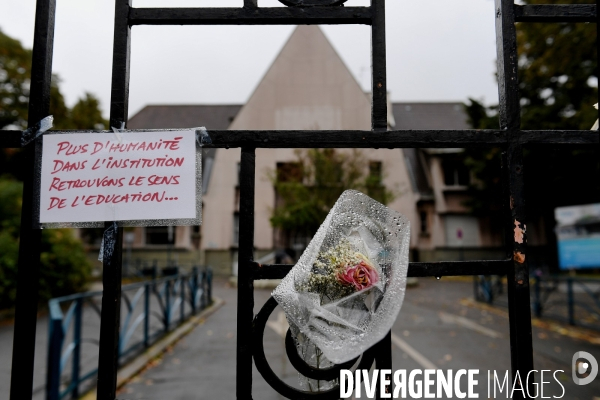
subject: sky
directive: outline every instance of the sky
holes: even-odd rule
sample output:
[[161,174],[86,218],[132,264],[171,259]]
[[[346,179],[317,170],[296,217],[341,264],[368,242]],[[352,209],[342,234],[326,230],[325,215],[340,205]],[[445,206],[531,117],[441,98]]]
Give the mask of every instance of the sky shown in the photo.
[[[132,32],[130,99],[129,112],[131,116],[148,104],[242,104],[246,102],[291,34],[294,26],[134,26]],[[470,96],[487,104],[497,104],[498,98],[495,76],[495,17],[493,0],[386,0],[386,31],[388,90],[393,101],[466,101]],[[87,91],[99,97],[104,116],[109,116],[114,9],[114,0],[57,0],[57,5],[53,70],[61,79],[60,89],[70,107]],[[323,26],[325,34],[365,91],[370,91],[370,27],[361,25]],[[35,13],[35,0],[0,0],[0,29],[6,34],[21,41],[28,48],[32,48]],[[244,0],[133,0],[133,7],[241,7]],[[259,0],[259,7],[283,6],[276,0]],[[348,0],[346,6],[369,5],[369,0]]]

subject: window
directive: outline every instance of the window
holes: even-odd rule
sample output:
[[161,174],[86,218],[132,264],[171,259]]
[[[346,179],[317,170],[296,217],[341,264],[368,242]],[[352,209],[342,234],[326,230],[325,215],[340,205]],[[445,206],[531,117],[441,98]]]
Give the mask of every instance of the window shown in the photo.
[[302,182],[302,171],[301,164],[296,162],[278,162],[276,168],[277,166],[277,178],[278,182]]
[[420,230],[421,234],[428,234],[428,229],[427,212],[425,211],[421,211],[419,215],[420,215]]
[[464,164],[462,160],[456,159],[452,159],[448,160],[444,160],[442,164],[444,176],[444,182],[446,186],[465,186],[469,185],[470,181],[470,176],[468,168]]
[[170,226],[168,227],[145,227],[145,241],[147,245],[165,245],[174,244],[175,240],[175,227]]

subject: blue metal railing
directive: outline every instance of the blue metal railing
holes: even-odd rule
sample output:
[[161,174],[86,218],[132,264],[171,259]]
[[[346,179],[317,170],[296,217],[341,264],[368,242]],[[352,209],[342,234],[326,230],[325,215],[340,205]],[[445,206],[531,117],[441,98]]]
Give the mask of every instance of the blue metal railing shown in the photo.
[[[577,325],[600,329],[600,279],[594,278],[561,277],[555,276],[541,276],[535,278],[532,296],[532,307],[536,317],[548,317],[566,321],[571,325]],[[579,310],[577,316],[575,310]]]
[[494,300],[504,292],[503,290],[502,277],[498,276],[480,275],[475,275],[473,280],[474,284],[474,299],[481,302],[485,302],[489,304],[493,304]]
[[[600,279],[594,278],[558,276],[538,274],[534,272],[530,278],[531,292],[531,304],[533,315],[553,319],[575,325],[591,328],[600,331]],[[503,292],[501,276],[474,276],[474,297],[477,301],[506,306],[506,299],[501,296]]]
[[[207,307],[212,302],[212,271],[208,268],[200,272],[195,266],[190,274],[181,274],[123,286],[122,291],[122,312],[119,341],[119,362],[150,346],[154,342],[188,317]],[[88,292],[51,299],[49,303],[50,321],[46,384],[46,400],[61,400],[70,394],[71,399],[79,398],[81,386],[97,374],[97,349],[83,344],[100,345],[97,337],[84,337],[89,333],[99,335],[99,329],[94,329],[94,322],[99,325],[102,292]],[[88,314],[95,315],[95,321],[87,319]],[[87,350],[86,357],[82,358],[82,350]],[[65,373],[70,365],[70,374]],[[91,332],[84,332],[85,328]]]

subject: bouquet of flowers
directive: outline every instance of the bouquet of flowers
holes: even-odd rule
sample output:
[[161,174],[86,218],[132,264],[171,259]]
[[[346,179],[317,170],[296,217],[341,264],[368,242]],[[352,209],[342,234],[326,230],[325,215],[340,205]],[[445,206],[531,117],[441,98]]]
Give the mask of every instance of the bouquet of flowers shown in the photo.
[[273,296],[284,311],[297,345],[299,353],[309,365],[321,368],[348,361],[357,357],[384,337],[393,324],[403,301],[406,283],[410,229],[408,220],[399,213],[355,190],[347,190],[340,197],[295,266],[274,291]]
[[313,269],[308,280],[304,285],[300,285],[300,288],[307,292],[315,293],[319,295],[322,303],[327,299],[332,300],[350,295],[354,293],[368,288],[379,282],[379,273],[373,264],[365,254],[355,250],[347,238],[342,238],[337,245],[319,253],[313,265]]

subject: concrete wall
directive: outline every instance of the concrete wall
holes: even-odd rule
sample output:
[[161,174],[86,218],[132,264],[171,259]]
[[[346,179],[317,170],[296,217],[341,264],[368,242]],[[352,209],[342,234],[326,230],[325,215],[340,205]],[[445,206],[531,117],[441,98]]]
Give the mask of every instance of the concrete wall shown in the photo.
[[[340,130],[347,129],[370,130],[371,102],[319,28],[315,26],[300,26],[294,32],[246,104],[229,127],[233,130],[255,129],[260,130]],[[205,210],[202,231],[202,249],[207,251],[207,262],[210,262],[208,255],[228,250],[233,245],[234,229],[234,213],[237,209],[236,189],[240,149],[219,149],[216,154],[215,162],[208,192],[204,197]],[[296,160],[295,151],[291,149],[256,149],[255,245],[258,251],[270,251],[273,247],[273,230],[269,221],[275,200],[275,192],[269,174],[275,171],[277,162],[288,162]],[[389,206],[405,214],[411,221],[413,233],[413,246],[417,245],[418,222],[414,207],[415,203],[402,151],[398,149],[364,149],[363,154],[368,161],[381,161],[384,171],[384,184],[399,195]]]

